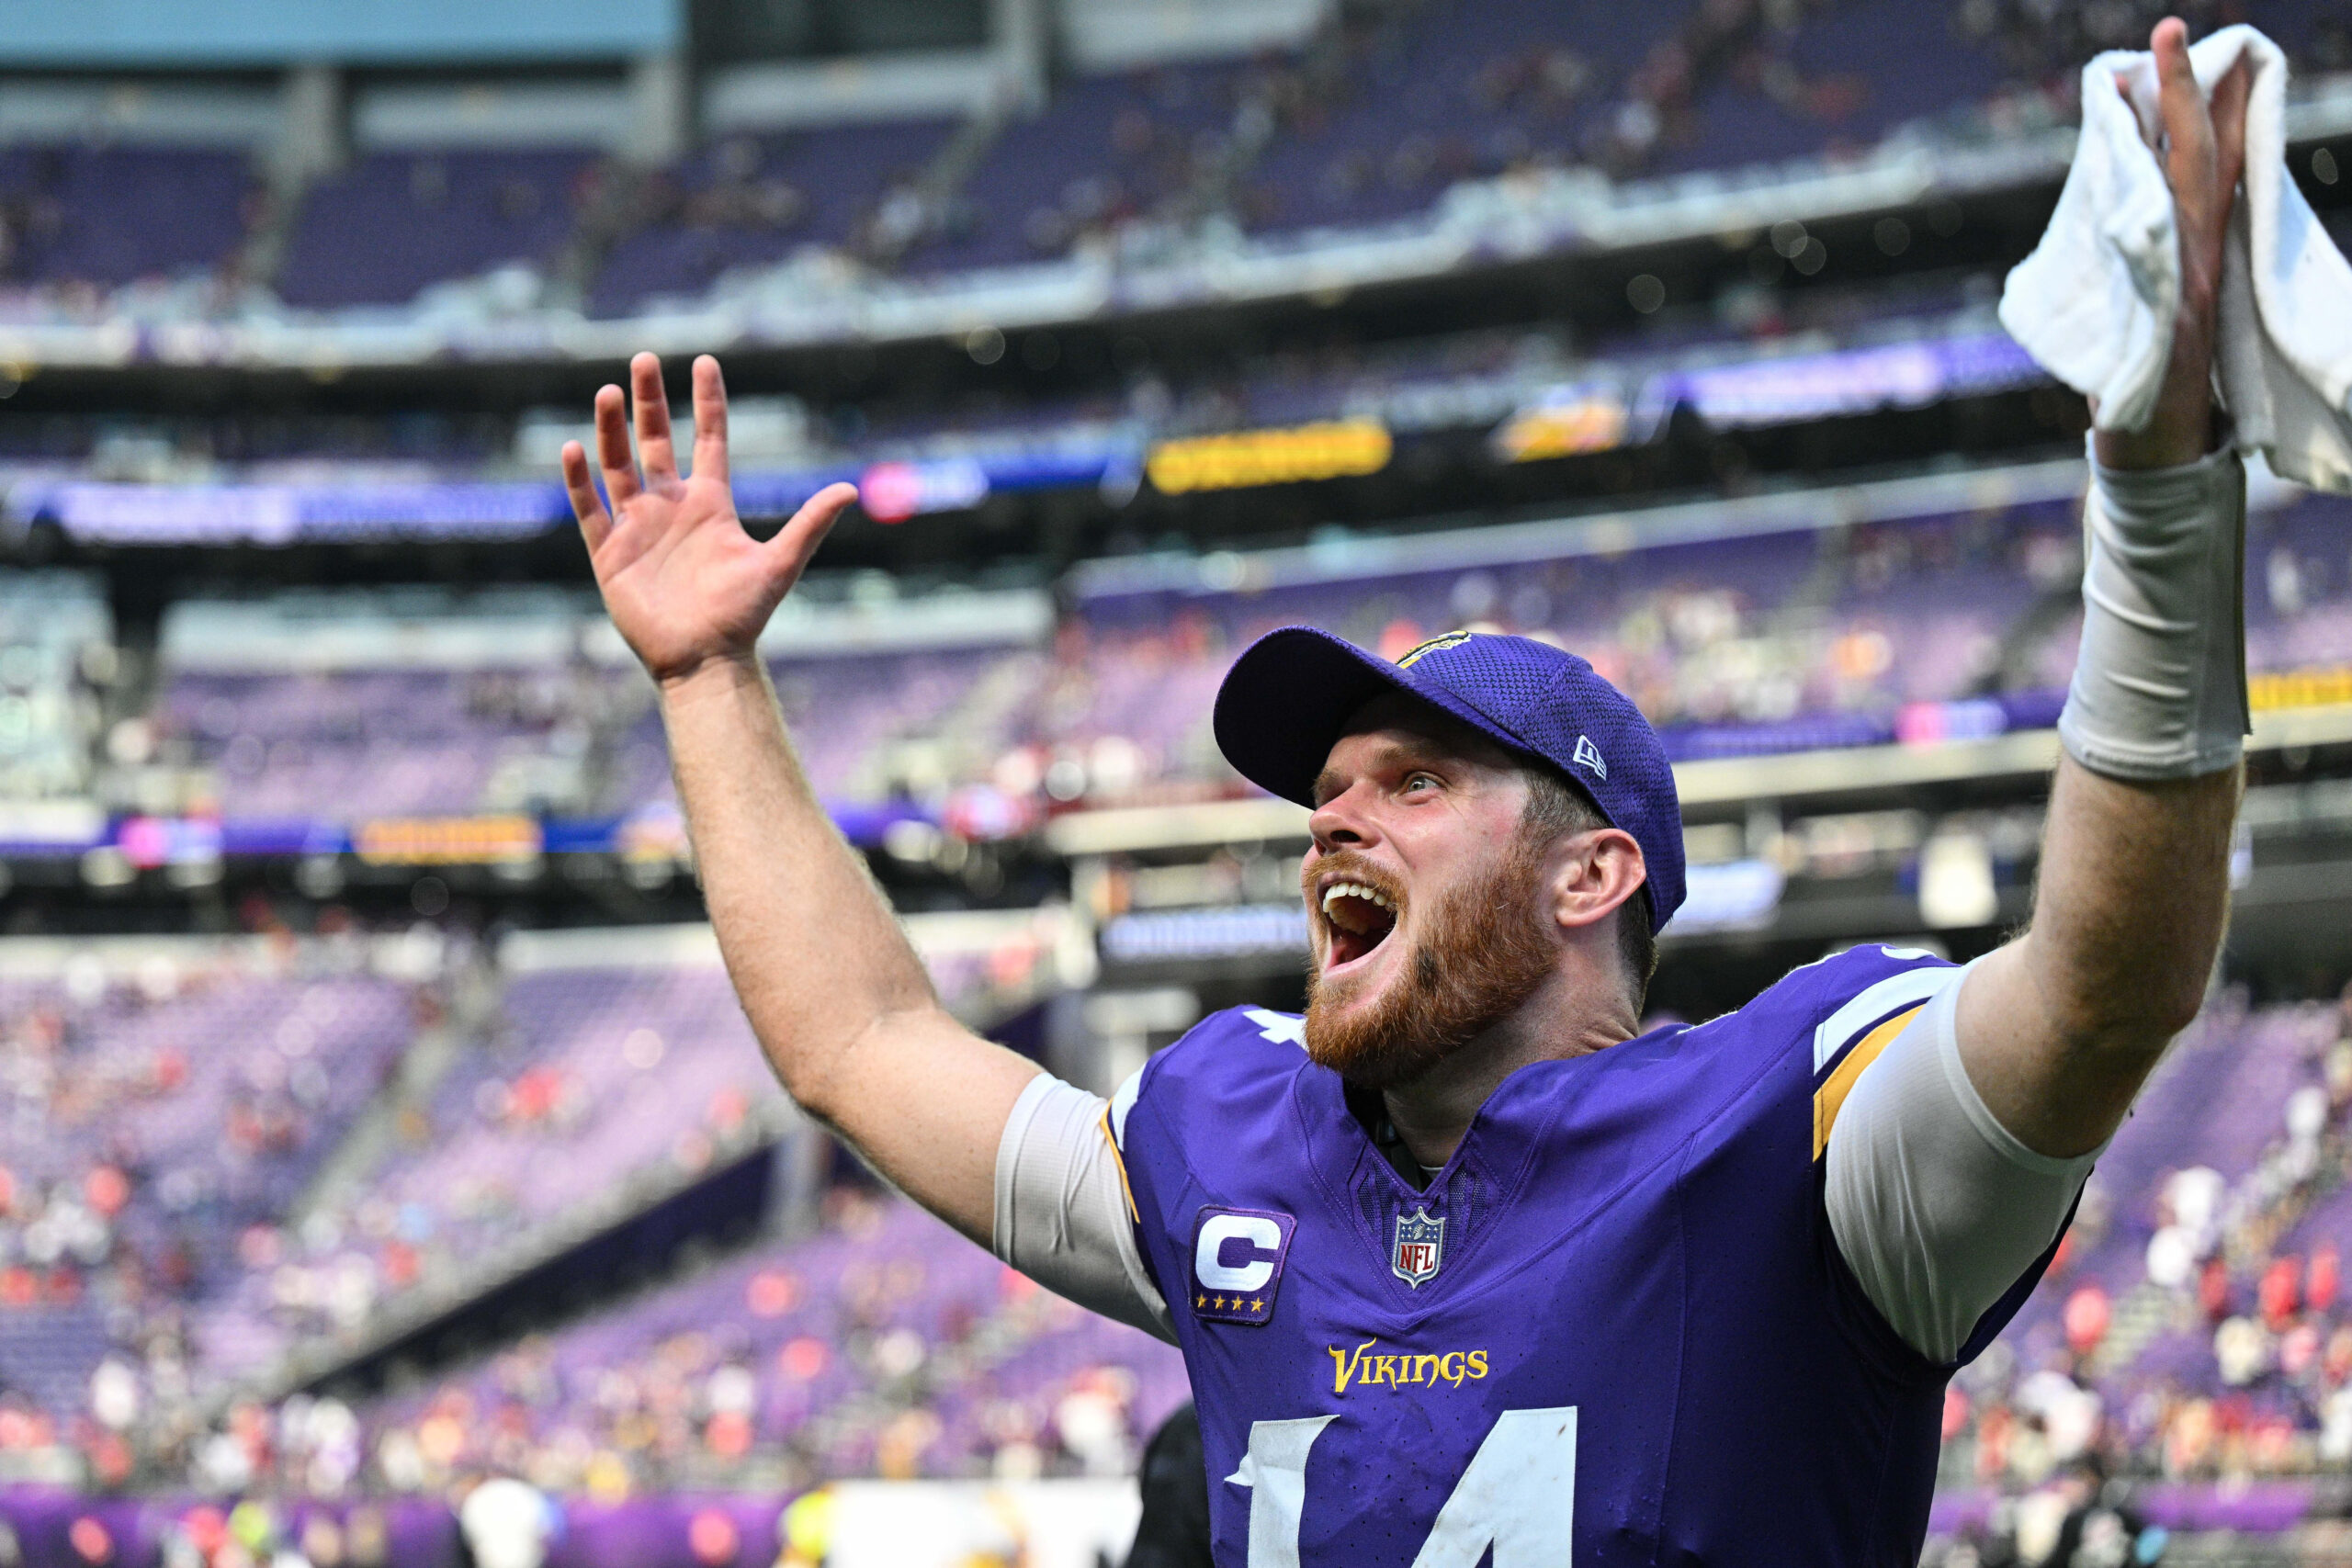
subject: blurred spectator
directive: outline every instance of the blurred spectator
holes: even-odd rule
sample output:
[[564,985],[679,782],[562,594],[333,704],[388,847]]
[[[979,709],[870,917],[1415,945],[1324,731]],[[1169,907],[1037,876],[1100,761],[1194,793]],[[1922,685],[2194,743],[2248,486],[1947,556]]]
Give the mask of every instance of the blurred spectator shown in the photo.
[[1165,1420],[1146,1447],[1139,1470],[1141,1514],[1125,1568],[1214,1568],[1204,1458],[1195,1407],[1187,1402]]
[[479,1480],[465,1495],[458,1508],[458,1519],[475,1568],[543,1568],[550,1543],[560,1535],[560,1513],[555,1501],[524,1481],[503,1475]]

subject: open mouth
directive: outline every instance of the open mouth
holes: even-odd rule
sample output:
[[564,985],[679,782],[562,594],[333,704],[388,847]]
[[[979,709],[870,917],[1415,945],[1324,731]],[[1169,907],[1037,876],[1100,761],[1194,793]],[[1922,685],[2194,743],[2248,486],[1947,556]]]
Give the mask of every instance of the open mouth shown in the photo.
[[1325,964],[1326,972],[1336,970],[1374,952],[1386,940],[1397,923],[1397,903],[1388,896],[1363,883],[1344,880],[1330,884],[1321,891],[1321,909],[1329,938]]

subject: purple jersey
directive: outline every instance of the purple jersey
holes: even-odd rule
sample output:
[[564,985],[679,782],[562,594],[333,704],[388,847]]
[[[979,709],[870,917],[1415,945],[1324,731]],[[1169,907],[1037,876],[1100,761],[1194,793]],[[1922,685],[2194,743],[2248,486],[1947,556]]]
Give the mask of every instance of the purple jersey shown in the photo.
[[[1928,955],[1869,947],[1795,971],[1745,1009],[1698,1028],[1666,1027],[1592,1055],[1526,1066],[1505,1080],[1424,1191],[1401,1178],[1347,1105],[1340,1078],[1306,1059],[1297,1017],[1250,1008],[1214,1015],[1150,1063],[1113,1104],[1144,1255],[1170,1307],[1200,1412],[1218,1562],[1227,1568],[1581,1568],[1672,1562],[1916,1564],[1926,1526],[1948,1372],[1900,1341],[1862,1294],[1836,1249],[1821,1194],[1826,1131],[1855,1077],[1951,972]],[[2041,1270],[2038,1262],[1979,1325],[1963,1360],[2004,1324]]]

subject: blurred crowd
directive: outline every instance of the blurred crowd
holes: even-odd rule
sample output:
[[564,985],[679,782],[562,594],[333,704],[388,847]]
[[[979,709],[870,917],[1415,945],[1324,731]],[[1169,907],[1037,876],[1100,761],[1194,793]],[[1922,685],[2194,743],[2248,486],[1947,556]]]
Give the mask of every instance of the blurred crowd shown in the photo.
[[518,1475],[547,1490],[616,1502],[637,1494],[731,1488],[789,1490],[841,1476],[1032,1479],[1044,1475],[1123,1475],[1182,1378],[1171,1351],[1087,1316],[895,1201],[848,1186],[829,1193],[822,1233],[796,1245],[768,1247],[620,1308],[605,1325],[528,1338],[460,1377],[382,1401],[368,1414],[373,1480],[392,1492],[436,1492],[477,1469]]
[[[2344,1294],[2344,1254],[2351,1243],[2352,989],[2338,1001],[2245,1012],[2243,999],[2222,995],[2179,1044],[2097,1173],[2043,1285],[2012,1328],[1953,1381],[1946,1400],[1942,1485],[1994,1502],[1962,1532],[1972,1561],[2044,1561],[2059,1521],[2150,1483],[2219,1483],[2225,1494],[2265,1479],[2340,1474],[2352,1461],[2352,1306]],[[2154,1122],[2177,1095],[2187,1114],[2168,1128]]]
[[[290,1291],[300,1239],[229,1201],[262,1190],[234,1173],[294,1158],[351,1122],[291,1071],[257,1091],[250,1053],[203,1131],[212,1165],[159,1166],[138,1143],[139,1112],[203,1088],[185,1054],[165,1048],[100,1065],[80,1042],[93,1008],[109,1000],[133,1017],[230,979],[149,975],[144,989],[72,992],[12,1007],[0,1074],[15,1120],[97,1131],[39,1174],[19,1156],[1,1177],[0,1476],[319,1496],[440,1493],[479,1472],[514,1473],[548,1491],[605,1497],[728,1484],[789,1486],[843,1473],[889,1476],[1118,1473],[1182,1383],[1172,1358],[1046,1295],[899,1201],[848,1186],[831,1193],[817,1235],[707,1260],[571,1328],[523,1341],[449,1380],[368,1396],[209,1405],[207,1301],[235,1295],[241,1272]],[[2109,1475],[2196,1481],[2311,1473],[2352,1464],[2352,1315],[2341,1273],[2352,1235],[2352,1001],[2253,1010],[2225,994],[2184,1041],[2090,1190],[2043,1286],[2012,1330],[1954,1382],[1947,1404],[1945,1483],[2016,1495],[2075,1483],[2086,1462]],[[40,1335],[62,1324],[96,1330],[107,1348],[69,1382],[41,1382]],[[2228,1094],[2222,1119],[2182,1122],[2165,1095],[2211,1099]]]
[[[266,1492],[333,1498],[379,1491],[434,1495],[492,1464],[599,1496],[763,1475],[1115,1472],[1129,1454],[1133,1339],[1040,1292],[924,1217],[849,1188],[833,1193],[818,1235],[707,1263],[597,1319],[591,1344],[555,1360],[548,1340],[527,1341],[469,1381],[368,1402],[301,1396],[263,1406],[236,1393],[309,1346],[347,1340],[422,1298],[451,1303],[527,1259],[616,1223],[778,1137],[780,1099],[715,965],[498,975],[462,937],[421,926],[405,937],[265,938],[170,949],[127,965],[75,959],[57,979],[0,987],[0,1122],[11,1129],[0,1164],[0,1482]],[[958,957],[941,965],[945,994],[969,1001],[1001,965]]]
[[210,1334],[205,1308],[243,1279],[274,1265],[276,1225],[393,1071],[413,1029],[431,1025],[436,1004],[431,985],[380,974],[367,940],[347,934],[299,943],[224,942],[208,957],[198,943],[153,954],[124,975],[89,955],[69,962],[55,982],[9,983],[0,1005],[0,1120],[10,1131],[0,1153],[0,1480],[79,1477],[115,1486],[200,1443],[203,1404],[238,1349]]

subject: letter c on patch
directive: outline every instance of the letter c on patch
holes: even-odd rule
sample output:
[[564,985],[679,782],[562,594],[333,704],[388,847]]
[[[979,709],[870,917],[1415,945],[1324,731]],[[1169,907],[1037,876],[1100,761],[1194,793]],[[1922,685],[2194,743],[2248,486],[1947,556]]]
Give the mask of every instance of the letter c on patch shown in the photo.
[[1255,1214],[1224,1213],[1211,1216],[1201,1226],[1196,1242],[1195,1267],[1198,1282],[1211,1290],[1246,1292],[1261,1290],[1272,1279],[1283,1242],[1281,1226],[1272,1218]]

